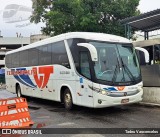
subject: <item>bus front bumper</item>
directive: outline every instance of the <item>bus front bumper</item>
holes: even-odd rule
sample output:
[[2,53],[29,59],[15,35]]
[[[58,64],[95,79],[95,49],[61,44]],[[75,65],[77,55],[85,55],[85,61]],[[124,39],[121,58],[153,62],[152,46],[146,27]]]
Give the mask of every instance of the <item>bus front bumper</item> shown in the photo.
[[122,105],[128,104],[135,103],[142,101],[143,89],[142,89],[136,94],[131,96],[115,97],[111,97],[106,95],[98,94],[100,93],[95,93],[94,98],[94,108],[101,108],[113,106]]

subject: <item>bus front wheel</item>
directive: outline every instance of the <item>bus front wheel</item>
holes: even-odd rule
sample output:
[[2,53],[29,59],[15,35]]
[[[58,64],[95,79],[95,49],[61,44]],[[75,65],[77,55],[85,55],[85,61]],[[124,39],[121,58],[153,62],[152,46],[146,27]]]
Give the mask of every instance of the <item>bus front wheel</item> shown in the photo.
[[20,85],[17,85],[16,87],[16,91],[17,97],[22,97]]
[[72,97],[71,93],[69,89],[65,89],[63,99],[64,97],[64,105],[67,110],[71,110],[73,108],[73,104]]

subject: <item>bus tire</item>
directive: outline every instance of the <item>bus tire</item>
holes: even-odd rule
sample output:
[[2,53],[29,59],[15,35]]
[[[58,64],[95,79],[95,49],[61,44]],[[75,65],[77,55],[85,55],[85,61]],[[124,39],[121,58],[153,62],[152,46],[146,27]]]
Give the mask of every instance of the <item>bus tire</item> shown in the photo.
[[20,85],[18,84],[16,87],[16,91],[17,97],[22,97]]
[[65,89],[63,97],[64,105],[65,109],[67,110],[71,110],[73,108],[73,104],[72,97],[70,90],[68,88],[66,89]]

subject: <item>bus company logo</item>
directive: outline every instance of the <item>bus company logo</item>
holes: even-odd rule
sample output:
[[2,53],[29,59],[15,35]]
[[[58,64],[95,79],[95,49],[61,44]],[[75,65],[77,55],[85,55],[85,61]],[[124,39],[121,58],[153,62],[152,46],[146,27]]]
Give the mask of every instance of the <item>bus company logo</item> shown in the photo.
[[116,88],[120,91],[123,91],[125,87],[126,86],[120,86]]
[[42,89],[46,87],[47,84],[51,74],[55,71],[54,70],[53,66],[47,66],[43,67],[33,67],[32,69],[34,73],[33,74],[35,81],[38,87]]
[[[26,70],[26,68],[11,69],[11,71],[7,71],[7,75],[13,75],[16,80],[23,84],[32,88],[36,88],[38,85],[38,88],[43,89],[45,87],[46,87],[47,84],[49,80],[51,74],[54,73],[54,67],[52,66],[42,66],[40,67],[33,67],[32,70]],[[36,85],[33,83],[29,76],[32,75],[33,75]]]

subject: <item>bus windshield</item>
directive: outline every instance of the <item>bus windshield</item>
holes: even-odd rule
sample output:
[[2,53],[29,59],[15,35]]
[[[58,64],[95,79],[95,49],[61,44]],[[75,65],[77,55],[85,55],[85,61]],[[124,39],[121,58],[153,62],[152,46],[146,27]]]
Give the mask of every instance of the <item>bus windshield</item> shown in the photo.
[[89,42],[93,45],[94,45],[97,50],[98,56],[98,60],[99,61],[95,62],[94,68],[96,79],[104,81],[113,82],[111,83],[120,82],[130,82],[140,79],[140,71],[139,64],[135,50],[132,45],[132,44],[118,44],[99,42],[95,42],[95,41],[93,42]]

